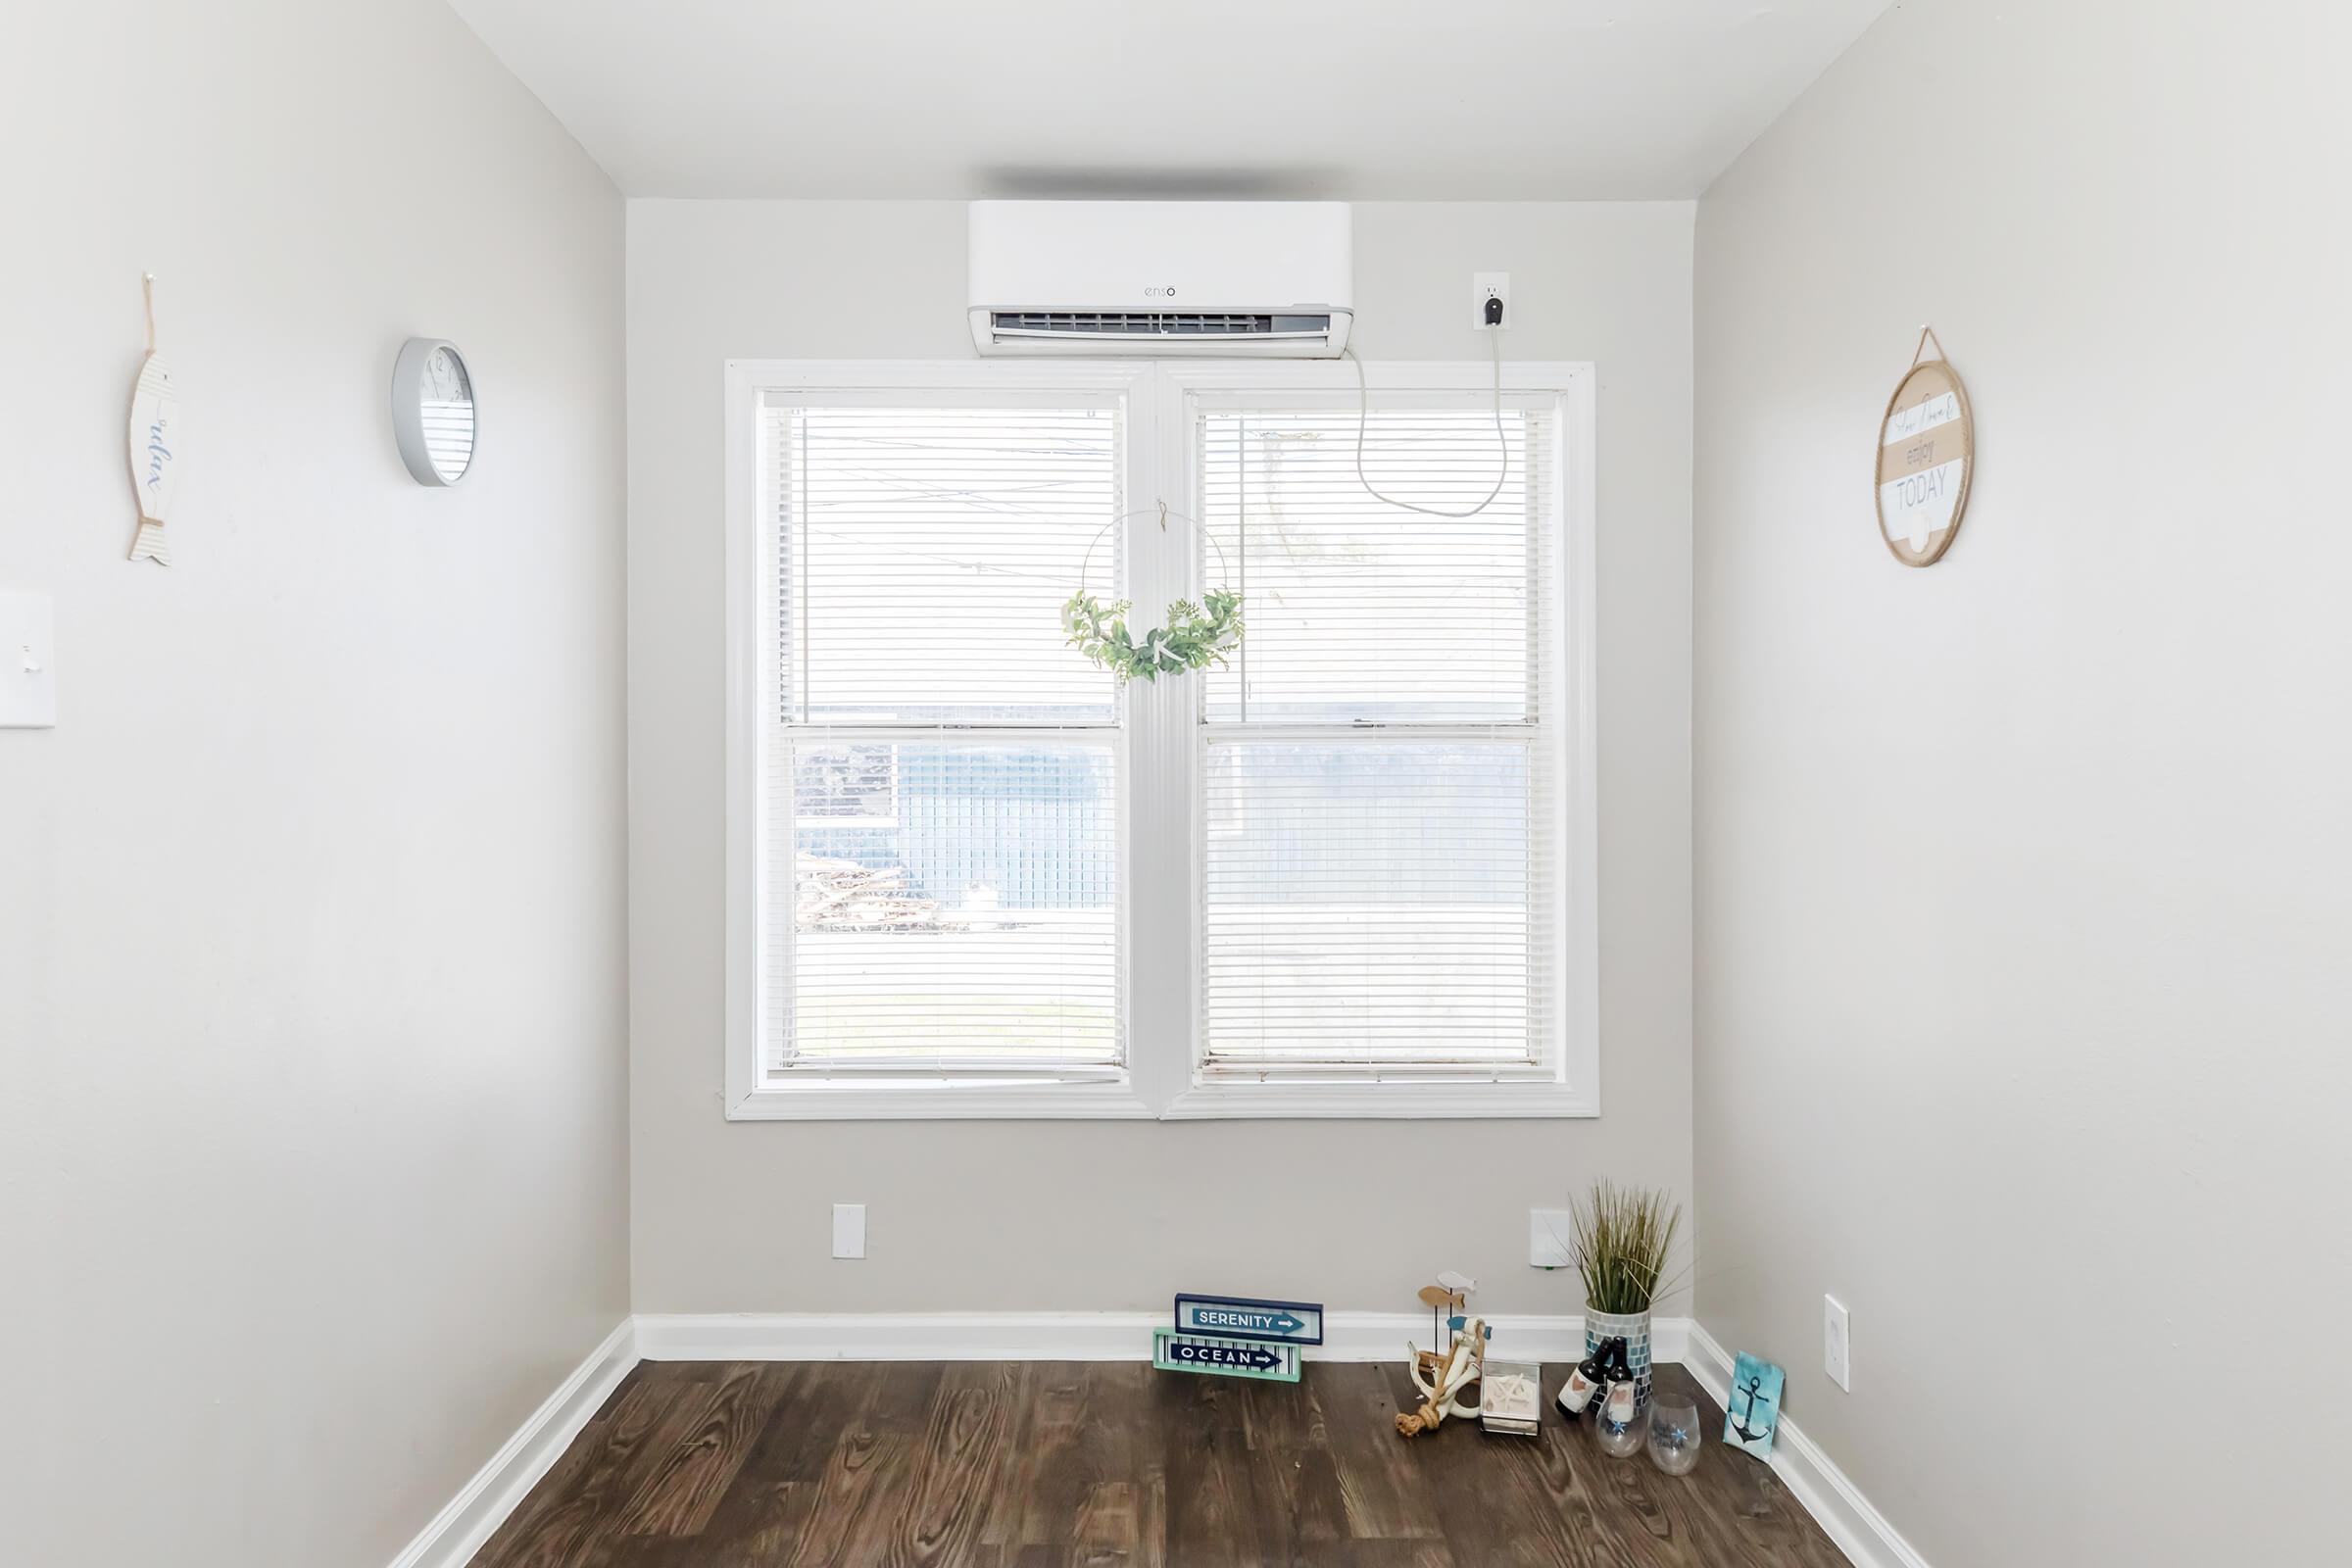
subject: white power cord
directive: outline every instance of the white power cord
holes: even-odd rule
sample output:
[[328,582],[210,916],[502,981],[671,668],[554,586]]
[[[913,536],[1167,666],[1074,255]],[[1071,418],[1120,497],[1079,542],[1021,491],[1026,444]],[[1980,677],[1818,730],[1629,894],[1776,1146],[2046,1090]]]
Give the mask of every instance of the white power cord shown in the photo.
[[1364,470],[1363,453],[1368,416],[1368,383],[1363,367],[1350,348],[1343,349],[1343,356],[1353,365],[1359,388],[1359,420],[1355,451],[1355,473],[1366,492],[1385,504],[1436,517],[1459,520],[1479,514],[1496,500],[1507,476],[1508,453],[1500,403],[1499,361],[1499,326],[1488,330],[1493,361],[1494,419],[1498,452],[1497,474],[1493,488],[1485,499],[1467,511],[1447,511],[1397,500],[1385,494],[1371,484]]

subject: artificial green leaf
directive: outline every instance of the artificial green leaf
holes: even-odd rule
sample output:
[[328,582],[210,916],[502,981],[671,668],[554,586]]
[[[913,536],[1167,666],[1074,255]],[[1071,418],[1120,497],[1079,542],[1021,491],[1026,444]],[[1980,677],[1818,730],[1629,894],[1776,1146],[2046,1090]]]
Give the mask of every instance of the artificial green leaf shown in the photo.
[[1160,670],[1175,673],[1226,662],[1225,656],[1240,644],[1244,632],[1241,595],[1217,588],[1205,594],[1202,606],[1181,599],[1170,606],[1164,626],[1150,629],[1138,645],[1122,617],[1132,606],[1123,601],[1105,605],[1081,590],[1062,607],[1061,621],[1069,643],[1097,665],[1110,670],[1121,685],[1133,678],[1153,679]]

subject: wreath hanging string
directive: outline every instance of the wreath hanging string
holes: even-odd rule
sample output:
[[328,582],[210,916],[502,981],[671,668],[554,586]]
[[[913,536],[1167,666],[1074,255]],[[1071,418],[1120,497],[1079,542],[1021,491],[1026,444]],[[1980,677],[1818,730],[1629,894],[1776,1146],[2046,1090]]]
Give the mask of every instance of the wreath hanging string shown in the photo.
[[[1132,607],[1130,601],[1100,602],[1086,587],[1095,548],[1112,526],[1154,511],[1163,531],[1170,510],[1163,501],[1153,509],[1142,509],[1111,519],[1091,543],[1082,565],[1080,589],[1061,607],[1061,623],[1069,643],[1098,666],[1109,670],[1120,687],[1132,679],[1154,680],[1159,673],[1175,674],[1227,663],[1227,655],[1239,646],[1244,633],[1242,595],[1221,587],[1206,591],[1200,605],[1181,598],[1168,607],[1164,625],[1148,630],[1139,641],[1131,632],[1124,617]],[[1202,534],[1218,552],[1221,569],[1225,564],[1221,544],[1203,527]]]

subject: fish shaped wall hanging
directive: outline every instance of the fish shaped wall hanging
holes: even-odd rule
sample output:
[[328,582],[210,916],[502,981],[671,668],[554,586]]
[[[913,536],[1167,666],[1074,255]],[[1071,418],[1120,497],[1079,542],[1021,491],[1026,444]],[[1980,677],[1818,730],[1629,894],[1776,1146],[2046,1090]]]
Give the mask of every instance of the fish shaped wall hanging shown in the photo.
[[168,366],[157,351],[153,295],[154,276],[143,274],[147,323],[147,346],[133,389],[127,432],[128,463],[138,511],[137,528],[128,558],[132,562],[150,560],[167,566],[172,561],[163,530],[176,489],[183,453],[178,397]]

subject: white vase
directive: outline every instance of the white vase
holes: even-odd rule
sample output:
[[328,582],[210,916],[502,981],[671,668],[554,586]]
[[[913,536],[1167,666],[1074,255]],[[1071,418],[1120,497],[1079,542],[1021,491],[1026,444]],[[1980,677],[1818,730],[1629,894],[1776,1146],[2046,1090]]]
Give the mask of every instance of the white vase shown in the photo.
[[1593,1354],[1606,1340],[1621,1338],[1626,1342],[1628,1362],[1635,1375],[1638,1409],[1646,1409],[1650,1401],[1652,1382],[1651,1332],[1650,1314],[1646,1311],[1633,1314],[1614,1314],[1595,1311],[1589,1303],[1583,1319],[1587,1356]]

